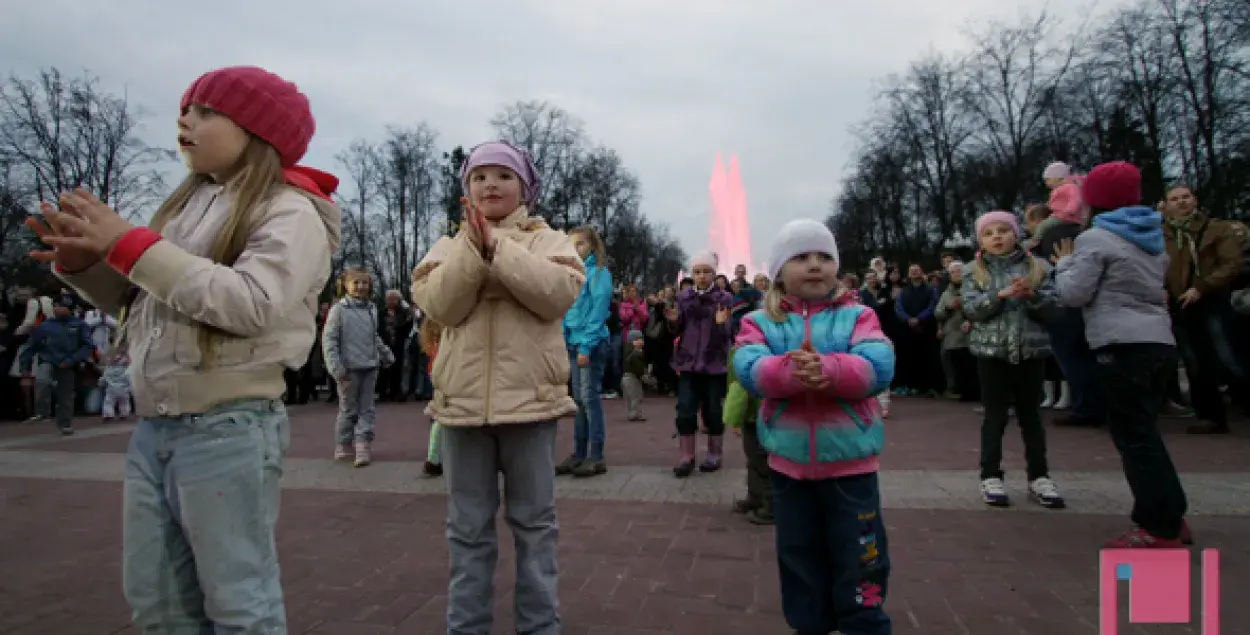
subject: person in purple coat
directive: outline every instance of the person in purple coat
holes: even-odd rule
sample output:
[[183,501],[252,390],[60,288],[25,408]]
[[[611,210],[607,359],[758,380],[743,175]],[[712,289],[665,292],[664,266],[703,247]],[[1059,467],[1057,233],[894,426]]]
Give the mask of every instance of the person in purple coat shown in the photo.
[[724,424],[722,416],[723,403],[726,393],[727,360],[731,342],[729,321],[733,299],[731,294],[714,286],[718,258],[713,252],[701,252],[691,260],[691,272],[695,286],[679,293],[675,308],[668,309],[665,316],[679,340],[671,362],[672,368],[679,373],[676,424],[680,455],[679,463],[673,469],[675,476],[685,478],[693,473],[696,463],[696,437],[700,413],[708,436],[707,454],[698,470],[711,473],[719,469],[722,461]]

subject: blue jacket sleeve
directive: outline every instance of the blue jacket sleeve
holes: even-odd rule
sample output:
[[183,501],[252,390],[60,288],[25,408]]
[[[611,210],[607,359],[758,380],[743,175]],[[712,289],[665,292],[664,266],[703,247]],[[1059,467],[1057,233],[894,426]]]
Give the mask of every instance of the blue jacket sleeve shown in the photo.
[[610,313],[612,290],[612,278],[610,272],[602,267],[595,267],[593,274],[588,275],[586,284],[589,285],[589,303],[585,315],[585,321],[570,328],[570,343],[577,347],[579,354],[589,355],[596,344],[605,337],[606,323]]
[[896,316],[900,321],[905,322],[914,316],[908,315],[904,309],[902,301],[903,294],[900,292],[894,303]]
[[73,363],[82,363],[88,361],[91,357],[94,350],[94,343],[91,337],[91,331],[86,328],[80,328],[80,339],[79,346],[73,357]]

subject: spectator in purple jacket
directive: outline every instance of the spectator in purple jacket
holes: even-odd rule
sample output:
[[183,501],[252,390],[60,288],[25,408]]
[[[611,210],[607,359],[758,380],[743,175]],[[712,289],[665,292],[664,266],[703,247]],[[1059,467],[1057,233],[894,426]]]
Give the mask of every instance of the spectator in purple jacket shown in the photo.
[[730,293],[715,286],[717,256],[711,252],[701,252],[690,261],[694,285],[678,294],[676,307],[666,310],[666,318],[679,341],[672,357],[671,367],[679,373],[676,425],[679,440],[680,460],[673,473],[680,479],[693,474],[696,462],[696,437],[700,413],[708,436],[707,454],[699,469],[704,472],[714,472],[721,467],[724,425],[722,415],[723,401],[726,395],[726,364],[731,343],[729,318],[733,297]]

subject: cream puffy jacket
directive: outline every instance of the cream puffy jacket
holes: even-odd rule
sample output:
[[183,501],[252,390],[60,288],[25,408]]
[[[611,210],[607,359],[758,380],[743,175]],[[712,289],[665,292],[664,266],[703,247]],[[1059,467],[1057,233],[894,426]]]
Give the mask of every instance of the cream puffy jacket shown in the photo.
[[562,232],[553,230],[522,207],[493,227],[497,242],[492,260],[488,263],[464,233],[438,241],[413,272],[412,297],[429,318],[445,327],[432,371],[435,393],[426,412],[445,426],[473,426],[544,421],[574,413],[577,408],[568,393],[569,363],[562,331],[562,318],[579,294],[585,278],[584,266],[571,240]]
[[[244,250],[232,267],[215,263],[206,256],[229,211],[230,197],[220,185],[204,185],[193,194],[182,211],[162,229],[162,240],[149,247],[134,265],[128,278],[103,261],[80,273],[58,272],[58,276],[105,313],[119,314],[133,285],[139,289],[118,336],[129,345],[130,373],[137,414],[144,417],[167,417],[203,413],[226,401],[251,398],[277,399],[284,391],[283,369],[303,366],[315,338],[317,298],[330,274],[330,257],[339,247],[341,214],[335,204],[286,186],[254,214],[252,230]],[[211,324],[232,336],[218,341],[214,365],[203,367],[199,340],[200,324]]]

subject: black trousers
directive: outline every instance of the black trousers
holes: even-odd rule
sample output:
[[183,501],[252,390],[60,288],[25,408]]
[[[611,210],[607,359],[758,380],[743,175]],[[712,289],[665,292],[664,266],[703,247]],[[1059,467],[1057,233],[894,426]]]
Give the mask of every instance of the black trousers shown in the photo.
[[678,376],[678,390],[676,410],[676,425],[678,434],[684,436],[698,434],[698,420],[700,413],[709,435],[715,436],[724,434],[723,404],[727,389],[725,374],[714,374],[683,372]]
[[1224,298],[1214,297],[1182,309],[1178,307],[1172,311],[1173,331],[1177,344],[1177,352],[1184,363],[1189,382],[1190,404],[1198,418],[1220,425],[1227,425],[1227,414],[1220,386],[1226,383],[1231,386],[1230,394],[1244,401],[1246,389],[1239,371],[1237,362],[1232,357],[1230,341],[1226,336],[1226,327],[1230,322],[1221,307],[1216,304]]
[[936,337],[934,329],[928,324],[922,323],[919,329],[913,329],[904,323],[898,328],[898,339],[894,342],[897,358],[897,386],[920,391],[940,390],[944,388],[940,381],[940,354],[939,341]]
[[955,374],[954,381],[955,389],[963,402],[976,401],[980,400],[980,385],[977,360],[968,348],[956,348],[943,351],[949,356],[952,368]]
[[378,380],[378,392],[382,399],[394,401],[403,401],[406,397],[403,390],[403,383],[405,368],[405,349],[401,346],[390,348],[396,362],[388,368],[380,369]]
[[1158,427],[1158,418],[1167,398],[1167,387],[1176,370],[1176,352],[1172,346],[1145,343],[1107,346],[1096,351],[1100,370],[1099,375],[1112,440],[1121,457],[1124,472],[1134,499],[1131,515],[1133,522],[1154,536],[1166,539],[1177,539],[1187,507],[1187,498]]
[[757,423],[749,422],[743,425],[742,436],[743,447],[747,462],[747,500],[765,512],[771,513],[772,505],[772,498],[769,466],[767,453],[759,441]]
[[286,385],[286,403],[306,404],[311,398],[315,397],[315,384],[310,363],[305,365],[298,370],[284,369],[284,378]]
[[1042,424],[1040,406],[1045,370],[1045,359],[1032,359],[1014,363],[995,358],[978,358],[978,367],[984,416],[981,432],[981,449],[980,460],[981,478],[1003,478],[1002,464],[1002,440],[1009,421],[1009,407],[1015,406],[1025,449],[1026,468],[1028,481],[1049,476],[1045,432]]

